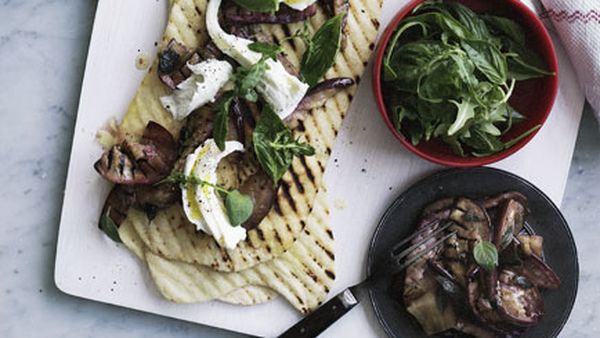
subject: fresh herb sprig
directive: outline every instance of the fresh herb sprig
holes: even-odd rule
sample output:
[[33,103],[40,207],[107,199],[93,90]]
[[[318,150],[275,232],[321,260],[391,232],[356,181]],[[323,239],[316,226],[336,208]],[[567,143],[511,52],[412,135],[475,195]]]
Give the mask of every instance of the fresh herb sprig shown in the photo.
[[279,10],[279,6],[280,2],[279,0],[233,0],[236,4],[248,10],[256,12],[275,12]]
[[498,253],[495,245],[488,241],[480,240],[482,241],[478,241],[473,250],[473,256],[476,263],[490,273],[498,264]]
[[114,241],[118,243],[122,243],[122,241],[119,234],[118,227],[115,223],[110,216],[111,209],[109,206],[106,213],[101,216],[99,226],[102,231],[110,238]]
[[538,129],[539,125],[506,142],[501,139],[516,123],[524,119],[508,102],[517,81],[555,75],[547,70],[541,58],[527,48],[524,30],[519,25],[510,19],[489,15],[478,15],[466,7],[456,3],[433,1],[427,1],[415,9],[413,15],[404,20],[392,38],[384,56],[383,71],[385,90],[389,92],[387,104],[397,129],[409,138],[414,145],[436,138],[443,140],[459,155],[487,156],[509,148]]
[[258,94],[256,91],[256,87],[264,74],[269,68],[267,61],[271,59],[276,59],[279,54],[283,52],[282,47],[272,44],[259,42],[255,42],[249,45],[250,50],[262,54],[261,59],[251,67],[247,69],[239,66],[235,71],[233,77],[235,84],[235,89],[224,93],[219,100],[216,106],[216,110],[215,127],[213,133],[215,141],[220,150],[224,150],[228,132],[228,126],[229,114],[233,100],[237,97],[241,97],[250,102],[257,102],[258,98]]
[[[342,43],[343,25],[346,13],[342,13],[325,22],[316,32],[312,38],[308,43],[307,49],[303,56],[300,67],[301,79],[312,87],[318,83],[318,82],[333,65]],[[304,34],[300,32],[299,37],[306,39]]]
[[261,166],[272,179],[275,184],[279,181],[291,165],[294,156],[311,156],[315,154],[315,150],[311,145],[293,139],[292,131],[284,124],[276,113],[266,105],[260,116],[253,134],[253,141],[255,154]]
[[252,214],[254,207],[252,200],[249,196],[242,193],[238,189],[230,190],[226,189],[220,186],[201,179],[194,175],[186,175],[180,172],[174,172],[160,183],[164,183],[166,182],[184,185],[201,186],[208,186],[213,188],[220,193],[224,197],[225,207],[230,222],[233,226],[237,226],[248,220]]

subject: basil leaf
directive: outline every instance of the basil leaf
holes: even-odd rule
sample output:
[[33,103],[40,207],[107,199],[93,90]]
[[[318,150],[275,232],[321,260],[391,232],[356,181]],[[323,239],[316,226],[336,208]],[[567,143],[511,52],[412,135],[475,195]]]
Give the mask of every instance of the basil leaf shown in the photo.
[[214,126],[213,135],[215,142],[221,151],[225,150],[225,144],[228,134],[229,114],[232,102],[235,96],[233,92],[230,91],[225,93],[220,99],[216,109],[216,114]]
[[395,33],[387,48],[386,56],[383,61],[383,73],[385,81],[391,81],[398,78],[398,74],[404,74],[401,72],[396,72],[396,68],[392,66],[392,57],[395,53],[395,48],[400,38],[404,32],[413,27],[420,27],[423,35],[427,35],[427,27],[424,23],[417,21],[412,21],[401,25]]
[[467,7],[458,3],[448,3],[447,6],[450,13],[456,19],[471,32],[476,39],[487,39],[491,37],[488,28],[486,24],[477,14]]
[[284,125],[279,116],[266,106],[260,116],[253,134],[253,138],[254,150],[258,161],[263,169],[272,179],[274,183],[278,182],[292,164],[293,156],[310,156],[314,155],[315,151],[313,147],[305,143],[301,143],[297,140],[294,140],[291,130]]
[[248,196],[241,193],[237,190],[233,190],[228,193],[225,198],[225,205],[228,216],[230,222],[233,226],[237,226],[249,219],[252,214],[254,206],[251,198]]
[[521,45],[526,45],[525,34],[521,26],[515,22],[509,19],[497,16],[489,15],[485,15],[481,18],[489,25],[491,29],[498,33],[498,35],[505,35],[510,39]]
[[279,0],[233,0],[236,4],[242,7],[251,11],[258,12],[275,12],[279,10]]
[[507,103],[513,91],[516,80],[549,75],[540,57],[528,49],[523,29],[515,22],[509,19],[479,14],[459,4],[443,1],[424,1],[413,11],[413,15],[402,21],[389,43],[384,56],[382,74],[385,85],[386,104],[396,128],[415,145],[433,138],[440,138],[459,156],[486,156],[506,149],[534,131],[529,132],[505,143],[501,138],[522,117]]
[[112,219],[110,215],[111,208],[109,207],[106,213],[101,216],[100,223],[100,229],[110,238],[114,241],[118,243],[122,243],[118,230],[118,227]]
[[461,45],[479,71],[481,71],[487,78],[490,82],[501,85],[507,82],[507,62],[505,57],[495,45],[489,42],[481,40],[463,40]]
[[256,102],[258,100],[258,96],[255,90],[256,87],[260,81],[264,73],[268,68],[265,57],[248,69],[245,69],[241,67],[237,68],[234,74],[234,77],[236,81],[236,91],[235,95],[242,97],[252,102]]
[[519,81],[542,77],[555,75],[555,74],[532,64],[525,62],[520,56],[516,55],[517,56],[510,56],[508,59],[508,77]]
[[536,125],[522,134],[516,138],[504,144],[504,148],[507,149],[513,146],[522,140],[527,137],[541,128],[541,125]]
[[486,133],[478,129],[472,128],[474,129],[469,130],[471,136],[461,139],[464,143],[476,150],[472,152],[474,156],[482,157],[483,156],[487,156],[502,150],[504,150],[504,144],[495,136]]
[[477,264],[489,272],[493,270],[498,264],[498,253],[495,245],[488,241],[479,241],[475,246],[473,252],[473,256]]
[[250,50],[263,54],[263,56],[269,58],[274,59],[278,56],[277,55],[283,52],[283,48],[280,46],[273,44],[261,42],[254,42],[248,45],[248,46]]
[[489,38],[490,34],[484,21],[474,12],[470,9],[458,3],[445,3],[427,2],[427,1],[418,7],[418,11],[419,13],[428,11],[441,13],[446,18],[450,17],[454,19],[463,26],[464,29],[459,32],[460,36],[465,37],[470,33],[473,38],[482,39]]
[[532,52],[527,45],[524,30],[515,22],[505,18],[490,16],[483,17],[498,34],[501,44],[501,48],[507,52],[508,72],[508,78],[518,80],[524,80],[546,76],[551,76],[555,74],[546,70],[547,66],[540,56]]
[[325,22],[314,35],[306,51],[303,56],[300,67],[300,73],[303,80],[312,87],[318,82],[333,65],[338,52],[341,47],[343,24],[345,13],[341,13]]

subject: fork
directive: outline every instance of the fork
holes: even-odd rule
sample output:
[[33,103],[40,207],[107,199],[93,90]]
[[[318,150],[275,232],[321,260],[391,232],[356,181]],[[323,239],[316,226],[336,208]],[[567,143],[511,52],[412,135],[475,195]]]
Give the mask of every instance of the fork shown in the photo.
[[[394,275],[404,270],[435,248],[439,246],[456,233],[456,231],[449,232],[431,244],[428,243],[449,228],[454,222],[448,221],[438,227],[440,223],[439,219],[424,225],[421,229],[399,242],[391,248],[386,262],[366,279],[360,283],[345,289],[280,335],[279,338],[311,338],[317,336],[356,306],[359,302],[359,295],[376,287],[382,280],[385,275]],[[414,243],[413,240],[436,227],[437,228]]]

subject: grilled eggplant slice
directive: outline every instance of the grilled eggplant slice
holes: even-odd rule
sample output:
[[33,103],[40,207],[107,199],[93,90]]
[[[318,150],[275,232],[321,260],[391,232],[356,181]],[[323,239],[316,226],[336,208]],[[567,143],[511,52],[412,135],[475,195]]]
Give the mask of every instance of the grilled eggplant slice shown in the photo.
[[489,240],[491,236],[490,229],[490,220],[488,215],[484,209],[472,200],[465,198],[459,198],[456,202],[456,206],[449,218],[458,225],[450,228],[456,230],[459,237],[465,238],[471,240]]
[[170,133],[161,126],[151,121],[147,126],[143,136],[139,143],[125,140],[122,144],[114,146],[103,154],[101,158],[95,163],[94,167],[99,174],[109,181],[116,184],[127,185],[154,184],[167,176],[171,171],[177,155],[177,149],[176,144]]
[[107,197],[101,213],[101,218],[107,214],[115,224],[119,227],[126,218],[129,210],[135,201],[135,193],[133,188],[129,186],[119,185],[115,185]]
[[240,192],[248,196],[252,199],[254,207],[253,211],[250,217],[243,225],[247,230],[251,230],[257,227],[263,219],[270,211],[274,203],[277,191],[271,179],[263,170],[259,169],[255,174],[251,176],[244,182],[240,188]]
[[524,327],[528,327],[536,325],[543,315],[543,300],[539,291],[527,278],[516,273],[510,270],[504,270],[499,274],[496,301],[498,312],[505,321],[513,325]]
[[497,218],[497,224],[495,228],[494,243],[499,250],[502,250],[510,244],[515,236],[519,234],[523,228],[526,215],[526,210],[524,205],[520,202],[514,199],[509,199],[504,204]]
[[274,13],[267,13],[250,11],[238,6],[234,5],[224,9],[224,17],[226,24],[233,25],[266,24],[286,24],[305,21],[304,20],[315,15],[317,10],[316,5],[312,5],[301,11],[295,10],[283,4],[278,11]]
[[555,289],[559,288],[561,283],[559,278],[556,274],[542,259],[535,255],[531,255],[523,260],[522,266],[515,269],[519,274],[525,277],[534,285],[541,288],[550,289]]
[[181,43],[174,39],[169,41],[169,42],[165,50],[159,53],[158,62],[158,75],[161,81],[172,90],[175,90],[177,86],[191,75],[191,72],[187,66],[187,64],[198,64],[201,60],[199,53],[193,53]]
[[481,201],[480,205],[486,209],[492,209],[497,207],[509,200],[514,200],[522,204],[527,209],[527,199],[522,193],[514,191],[509,191],[511,192],[507,192],[491,197],[487,198]]

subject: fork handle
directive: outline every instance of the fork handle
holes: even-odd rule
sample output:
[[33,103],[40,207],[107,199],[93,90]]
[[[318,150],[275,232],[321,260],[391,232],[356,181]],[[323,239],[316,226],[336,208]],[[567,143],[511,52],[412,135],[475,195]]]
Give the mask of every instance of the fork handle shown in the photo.
[[279,338],[312,338],[317,336],[324,331],[353,308],[359,303],[358,299],[352,291],[350,287],[337,295],[317,309],[279,336]]

